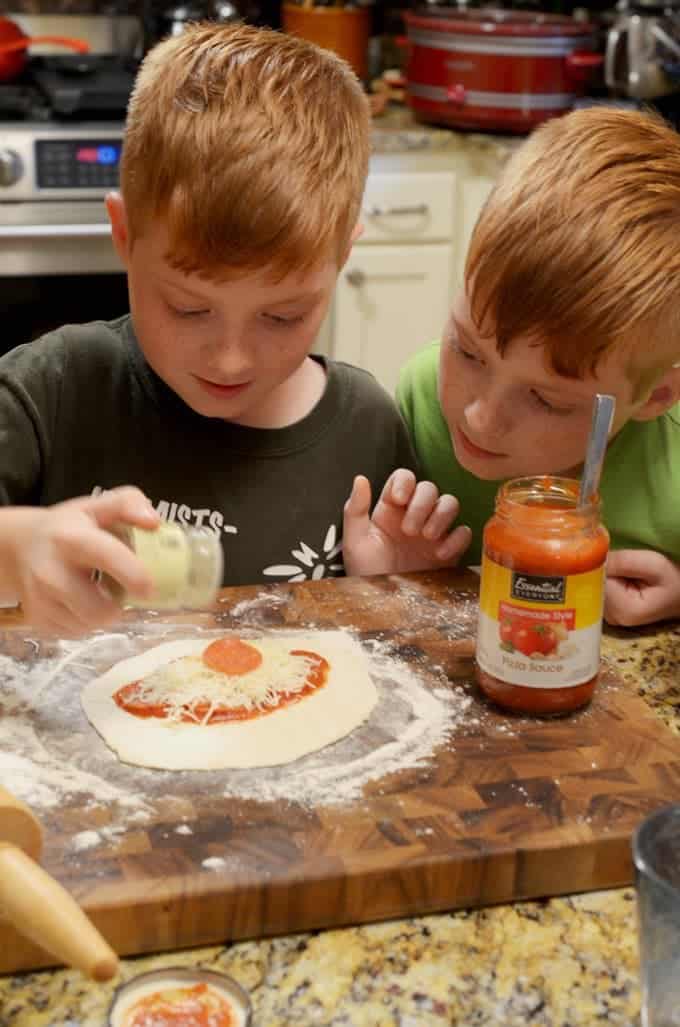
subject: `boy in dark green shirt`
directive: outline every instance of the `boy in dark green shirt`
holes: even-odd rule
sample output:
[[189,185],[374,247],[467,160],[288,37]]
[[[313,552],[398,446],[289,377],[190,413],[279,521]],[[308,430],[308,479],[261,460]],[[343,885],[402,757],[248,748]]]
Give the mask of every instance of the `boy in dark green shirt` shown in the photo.
[[[0,600],[21,600],[31,623],[64,636],[85,631],[118,617],[120,608],[90,578],[97,566],[142,600],[151,585],[136,557],[106,529],[120,520],[153,528],[161,517],[188,525],[204,525],[221,536],[226,583],[313,579],[343,571],[343,505],[358,474],[380,498],[370,518],[353,521],[354,552],[347,553],[344,567],[353,574],[384,567],[406,550],[417,564],[443,544],[450,560],[467,542],[466,532],[448,533],[456,502],[415,484],[416,464],[405,426],[392,400],[364,370],[309,355],[356,233],[369,156],[369,112],[364,90],[347,65],[330,52],[283,33],[205,23],[157,45],[143,61],[129,106],[121,166],[121,193],[106,198],[114,242],[128,276],[132,315],[115,322],[65,327],[0,359],[0,505]],[[392,506],[384,485],[397,467],[406,468],[406,506]]]

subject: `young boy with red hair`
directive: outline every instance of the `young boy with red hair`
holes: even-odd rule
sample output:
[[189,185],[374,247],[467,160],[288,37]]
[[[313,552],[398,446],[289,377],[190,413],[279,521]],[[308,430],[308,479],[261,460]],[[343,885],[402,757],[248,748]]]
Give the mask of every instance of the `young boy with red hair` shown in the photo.
[[578,476],[582,467],[595,393],[610,393],[616,398],[616,412],[600,487],[604,520],[612,537],[604,615],[613,624],[632,625],[680,615],[680,232],[680,135],[656,116],[597,105],[545,123],[529,137],[505,167],[477,222],[468,253],[464,289],[455,301],[442,340],[416,355],[403,371],[398,396],[423,472],[443,491],[454,494],[473,533],[467,562],[479,564],[483,524],[491,516],[498,484],[510,478],[549,473]]
[[289,35],[250,27],[204,24],[157,44],[143,61],[129,106],[120,174],[121,192],[107,197],[113,240],[128,275],[131,314],[114,322],[65,327],[0,359],[0,513],[0,599],[20,599],[31,622],[65,636],[85,631],[118,617],[118,605],[91,580],[91,567],[101,568],[139,598],[149,595],[150,582],[139,560],[107,530],[118,520],[153,528],[161,517],[212,529],[222,537],[226,584],[314,578],[341,573],[343,506],[357,474],[365,476],[378,496],[395,467],[405,467],[406,505],[390,508],[388,489],[369,518],[353,524],[363,552],[348,560],[348,570],[361,574],[367,558],[413,566],[428,560],[440,545],[449,561],[468,543],[466,530],[448,531],[458,505],[415,479],[415,460],[403,422],[393,402],[366,371],[309,355],[355,236],[369,158],[369,111],[363,89],[347,65],[335,55]]

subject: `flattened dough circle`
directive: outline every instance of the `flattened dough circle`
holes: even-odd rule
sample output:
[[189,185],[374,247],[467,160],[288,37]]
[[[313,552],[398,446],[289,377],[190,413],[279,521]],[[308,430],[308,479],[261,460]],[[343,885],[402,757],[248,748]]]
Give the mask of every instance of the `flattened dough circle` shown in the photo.
[[174,659],[202,652],[212,640],[180,640],[164,643],[118,663],[83,689],[80,699],[86,716],[108,746],[126,763],[158,769],[189,770],[241,769],[286,764],[333,743],[348,735],[368,718],[378,700],[378,692],[369,674],[367,658],[360,645],[344,631],[329,631],[287,636],[271,636],[292,648],[312,650],[328,659],[330,670],[325,686],[302,699],[264,716],[249,720],[203,725],[150,718],[140,718],[126,712],[115,703],[113,695],[121,686],[140,679]]

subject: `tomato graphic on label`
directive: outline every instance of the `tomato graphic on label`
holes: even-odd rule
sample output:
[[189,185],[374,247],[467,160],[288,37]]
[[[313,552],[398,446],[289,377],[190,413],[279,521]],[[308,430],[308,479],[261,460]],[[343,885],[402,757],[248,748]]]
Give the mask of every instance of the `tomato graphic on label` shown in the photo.
[[515,648],[520,652],[527,656],[540,651],[540,637],[538,631],[532,626],[518,626],[513,633],[512,641]]
[[536,651],[544,655],[550,655],[557,650],[558,642],[557,636],[551,625],[547,624],[542,624],[537,627],[535,632],[537,636],[538,646]]
[[505,619],[500,622],[499,627],[500,638],[502,643],[512,644],[512,638],[514,630],[514,622],[510,619]]
[[510,651],[516,650],[529,657],[536,656],[548,656],[555,653],[566,632],[562,625],[552,625],[547,623],[535,621],[525,617],[518,616],[510,618],[505,617],[499,623],[499,633],[502,647]]

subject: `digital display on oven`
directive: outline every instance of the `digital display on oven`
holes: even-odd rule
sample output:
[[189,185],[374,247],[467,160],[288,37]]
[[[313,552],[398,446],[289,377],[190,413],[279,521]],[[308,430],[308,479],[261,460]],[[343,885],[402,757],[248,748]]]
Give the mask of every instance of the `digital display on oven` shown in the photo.
[[36,166],[38,187],[44,189],[95,189],[102,190],[118,185],[118,168],[122,146],[121,139],[89,138],[85,139],[53,139],[36,141]]
[[118,163],[120,150],[117,146],[107,145],[90,146],[84,145],[77,148],[76,153],[76,161],[80,164],[106,166],[114,165]]

